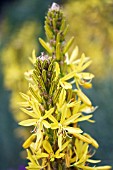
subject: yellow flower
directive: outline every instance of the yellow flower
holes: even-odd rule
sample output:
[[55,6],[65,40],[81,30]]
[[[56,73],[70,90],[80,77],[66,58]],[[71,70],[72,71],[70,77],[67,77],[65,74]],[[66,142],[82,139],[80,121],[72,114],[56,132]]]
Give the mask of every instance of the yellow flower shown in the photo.
[[[36,136],[37,136],[36,139],[36,147],[37,145],[37,144],[42,137],[42,132],[44,131],[43,126],[46,128],[50,128],[51,127],[50,123],[47,123],[49,122],[44,119],[46,119],[54,112],[54,108],[51,108],[51,109],[47,111],[48,110],[45,110],[45,114],[42,116],[38,105],[34,105],[38,108],[36,108],[36,112],[34,111],[29,111],[26,109],[22,108],[21,110],[25,113],[29,115],[29,116],[33,118],[29,119],[28,119],[20,122],[19,125],[26,126],[30,126],[34,125],[35,127],[36,128],[32,131],[35,132]],[[23,147],[27,148],[28,147],[29,147],[32,142],[33,139],[34,141],[34,136],[32,139],[32,136],[26,140],[23,145]]]
[[88,149],[89,149],[89,145],[86,143],[85,143],[82,141],[76,138],[75,143],[75,147],[74,149],[75,155],[72,159],[71,157],[71,160],[69,161],[74,162],[71,166],[72,166],[85,170],[109,170],[112,168],[109,166],[102,166],[98,167],[94,166],[94,167],[87,166],[86,162],[89,163],[98,163],[101,161],[99,160],[94,160],[90,159],[93,155],[90,153]]

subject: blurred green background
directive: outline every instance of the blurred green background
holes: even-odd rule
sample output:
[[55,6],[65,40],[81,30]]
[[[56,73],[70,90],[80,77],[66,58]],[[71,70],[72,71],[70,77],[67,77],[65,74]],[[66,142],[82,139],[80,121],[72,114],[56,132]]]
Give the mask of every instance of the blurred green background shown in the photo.
[[44,18],[47,11],[53,2],[60,3],[63,9],[68,22],[70,26],[67,38],[74,34],[75,38],[75,44],[79,46],[80,55],[83,52],[92,58],[93,62],[89,70],[96,75],[93,84],[94,84],[92,89],[86,92],[92,101],[94,105],[98,105],[99,109],[95,111],[94,116],[96,123],[92,124],[86,122],[81,124],[81,125],[85,132],[89,132],[98,142],[100,146],[95,155],[94,158],[102,160],[102,165],[108,164],[113,166],[113,92],[113,19],[113,1],[111,0],[62,0],[19,0],[21,1],[13,0],[1,1],[0,8],[0,135],[1,133],[0,140],[0,170],[23,170],[26,163],[24,159],[25,153],[21,146],[25,138],[29,135],[28,132],[18,126],[17,122],[23,119],[23,114],[19,111],[17,103],[20,100],[19,91],[27,92],[27,84],[24,78],[24,72],[31,68],[32,68],[28,59],[31,54],[33,49],[36,49],[37,55],[43,50],[39,44],[38,37],[41,37],[45,39],[44,28]]

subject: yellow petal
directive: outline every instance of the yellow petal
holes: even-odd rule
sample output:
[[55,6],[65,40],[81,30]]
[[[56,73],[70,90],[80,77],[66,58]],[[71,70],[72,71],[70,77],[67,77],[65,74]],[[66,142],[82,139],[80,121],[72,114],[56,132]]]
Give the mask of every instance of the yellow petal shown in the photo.
[[57,155],[55,155],[55,158],[59,159],[65,156],[65,154],[64,153],[60,153]]
[[49,157],[49,154],[45,153],[41,152],[43,153],[38,153],[34,156],[38,159],[43,158],[45,158]]
[[86,113],[90,114],[88,113],[92,113],[99,107],[97,106],[95,107],[91,106],[87,106],[85,105],[81,110],[82,112]]
[[82,86],[87,89],[88,89],[92,88],[92,84],[90,83],[83,83]]
[[33,108],[34,111],[38,118],[42,117],[41,116],[41,112],[39,108],[39,103],[36,102],[32,102]]
[[53,123],[58,124],[58,122],[53,115],[51,115],[47,118],[50,119]]
[[63,144],[61,150],[58,149],[55,153],[55,155],[57,155],[67,147],[70,142],[70,140],[69,140]]
[[63,81],[60,80],[60,82],[61,86],[65,89],[72,89],[72,85],[70,83]]
[[96,148],[100,147],[99,146],[96,140],[91,137],[90,135],[85,133],[84,136],[85,136],[91,140],[91,144]]
[[27,159],[29,159],[32,163],[32,164],[37,166],[37,165],[34,159],[33,158],[33,157],[30,151],[27,149]]
[[76,58],[78,54],[78,46],[76,46],[72,52],[71,56],[69,60],[70,60],[70,63],[72,63]]
[[60,152],[62,149],[62,134],[58,135],[58,145]]
[[32,112],[34,111],[28,111],[27,109],[21,108],[20,108],[22,111],[31,117],[36,118],[37,118],[39,117]]
[[83,135],[78,133],[74,133],[73,135],[77,138],[89,144],[93,143],[92,142],[91,140]]
[[63,122],[64,122],[67,115],[67,109],[66,104],[64,104],[61,109],[60,112],[61,110],[61,118],[60,123],[63,124]]
[[77,93],[78,95],[84,103],[90,106],[93,104],[91,102],[86,95],[80,90],[78,90]]
[[82,114],[80,113],[76,114],[75,114],[71,116],[71,117],[64,121],[66,122],[62,123],[66,126],[70,124],[71,123],[75,122],[75,118],[76,119]]
[[79,128],[69,127],[65,127],[67,128],[63,128],[69,132],[67,133],[73,134],[73,135],[77,133],[82,133],[83,131]]
[[113,168],[110,166],[104,166],[96,167],[92,167],[80,165],[78,167],[84,170],[111,170]]
[[78,75],[80,79],[90,80],[94,78],[94,75],[90,73],[86,72],[82,72],[84,73],[80,73],[76,74]]
[[61,80],[65,81],[70,79],[74,77],[76,74],[76,72],[74,71],[70,73],[69,73],[63,77],[62,76]]
[[51,123],[51,129],[58,129],[59,127],[58,123]]
[[44,148],[46,152],[50,154],[50,153],[54,153],[53,152],[52,148],[50,144],[47,140],[44,140],[43,143],[43,148]]
[[74,121],[74,123],[87,120],[91,118],[93,115],[89,115],[87,116],[83,116]]
[[63,87],[62,89],[59,97],[59,106],[60,108],[63,104],[65,100],[66,96],[66,91]]
[[36,137],[36,134],[32,134],[23,144],[23,146],[22,144],[23,148],[26,148],[24,149],[28,148],[33,141]]
[[42,121],[42,122],[45,127],[46,128],[50,128],[51,126],[52,125],[45,120]]
[[46,109],[45,114],[42,118],[45,119],[49,117],[54,111],[54,108],[51,108],[51,109],[47,111]]
[[97,160],[87,159],[87,162],[92,163],[97,163],[101,162],[101,160]]
[[19,125],[26,126],[31,126],[36,124],[37,120],[38,119],[29,119],[19,122]]
[[81,102],[74,101],[74,102],[69,103],[68,102],[67,107],[73,107],[77,105],[79,105],[77,104]]
[[99,166],[98,168],[97,166],[95,170],[97,169],[98,170],[111,170],[113,168],[110,166]]

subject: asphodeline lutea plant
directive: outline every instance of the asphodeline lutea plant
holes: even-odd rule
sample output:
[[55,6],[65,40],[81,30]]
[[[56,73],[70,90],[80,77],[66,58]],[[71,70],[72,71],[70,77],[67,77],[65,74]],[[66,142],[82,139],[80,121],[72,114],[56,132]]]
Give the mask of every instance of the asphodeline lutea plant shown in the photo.
[[[65,37],[69,26],[67,25],[61,9],[56,3],[53,3],[51,8],[49,10],[45,19],[45,26],[44,26],[48,42],[45,42],[43,39],[39,38],[39,41],[44,48],[44,52],[42,52],[40,56],[36,57],[34,50],[30,59],[34,66],[34,69],[27,72],[27,78],[29,83],[28,94],[20,93],[24,100],[24,102],[21,102],[21,110],[30,117],[29,119],[21,121],[19,124],[23,126],[31,126],[31,136],[24,142],[23,146],[27,151],[27,158],[29,161],[26,169],[33,170],[37,169],[52,170],[63,170],[67,169],[86,170],[108,170],[112,168],[109,166],[101,166],[89,165],[100,162],[100,160],[91,160],[94,153],[93,148],[98,148],[98,143],[88,134],[83,131],[78,123],[84,121],[95,122],[91,119],[93,115],[92,113],[97,108],[93,106],[92,107],[92,103],[82,90],[84,88],[91,88],[92,86],[91,82],[94,76],[94,75],[85,71],[91,63],[91,59],[84,54],[77,60],[78,51],[78,47],[75,47],[71,54],[69,52],[69,47],[73,44],[74,38],[73,36],[67,43]],[[92,145],[92,149],[90,148]]]

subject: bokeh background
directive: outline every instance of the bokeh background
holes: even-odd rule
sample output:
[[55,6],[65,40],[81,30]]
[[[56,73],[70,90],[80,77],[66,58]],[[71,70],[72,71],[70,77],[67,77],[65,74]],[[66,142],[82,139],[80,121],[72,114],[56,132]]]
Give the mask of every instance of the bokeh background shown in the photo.
[[32,66],[28,59],[31,55],[33,49],[36,49],[37,55],[43,50],[38,41],[38,37],[41,37],[45,39],[44,28],[44,18],[48,9],[54,1],[61,4],[68,23],[70,24],[67,40],[73,34],[75,37],[75,44],[79,46],[80,55],[84,51],[86,55],[91,57],[93,61],[89,69],[93,73],[95,74],[95,78],[93,82],[93,88],[85,93],[90,97],[90,98],[95,106],[98,105],[99,107],[94,114],[95,124],[83,123],[81,125],[85,132],[89,132],[98,142],[100,146],[94,157],[96,159],[101,159],[102,161],[101,165],[109,164],[113,166],[113,1],[111,0],[40,0],[5,0],[0,2],[0,170],[23,170],[25,165],[26,165],[25,154],[21,146],[26,137],[29,135],[30,130],[25,131],[24,129],[18,126],[17,122],[23,119],[25,115],[22,114],[19,110],[18,101],[20,100],[19,91],[23,92],[27,91],[27,84],[24,78],[24,72],[33,67]]

